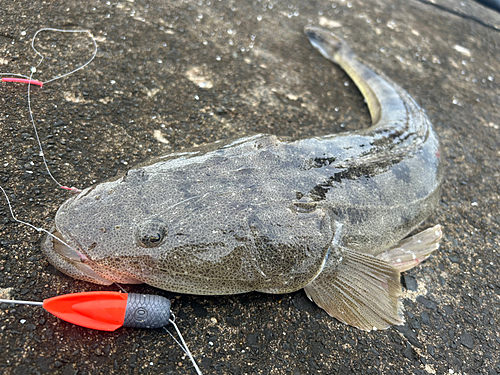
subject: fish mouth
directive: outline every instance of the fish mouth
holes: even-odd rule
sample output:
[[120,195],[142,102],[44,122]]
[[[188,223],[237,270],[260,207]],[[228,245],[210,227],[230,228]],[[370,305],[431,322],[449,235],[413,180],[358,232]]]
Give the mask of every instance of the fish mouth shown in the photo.
[[52,240],[53,250],[61,256],[68,259],[75,261],[81,261],[88,258],[70,247],[66,245],[65,240],[63,236],[59,231],[56,230],[52,232]]
[[106,279],[93,270],[86,261],[90,260],[82,253],[75,249],[75,246],[70,246],[66,237],[54,227],[46,237],[42,245],[42,248],[49,262],[60,271],[71,277],[81,280],[103,285],[109,285],[113,283],[113,281]]

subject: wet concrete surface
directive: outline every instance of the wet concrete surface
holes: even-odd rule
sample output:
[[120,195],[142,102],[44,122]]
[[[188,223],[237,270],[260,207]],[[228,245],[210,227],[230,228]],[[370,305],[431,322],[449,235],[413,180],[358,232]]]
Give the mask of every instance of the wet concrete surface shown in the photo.
[[[417,1],[229,1],[70,1],[38,2],[3,0],[0,12],[0,70],[26,74],[37,58],[30,48],[32,35],[42,27],[90,29],[100,46],[95,60],[85,70],[32,91],[33,110],[52,173],[64,184],[85,187],[113,176],[150,157],[225,138],[240,137],[261,132],[300,138],[366,127],[370,117],[359,92],[345,74],[314,51],[301,31],[305,25],[325,25],[346,38],[359,57],[403,86],[426,111],[440,137],[445,155],[446,174],[441,205],[421,228],[441,223],[445,232],[440,250],[421,266],[403,274],[406,325],[368,334],[336,321],[307,299],[303,290],[286,295],[250,294],[216,297],[178,295],[146,286],[125,286],[129,292],[160,294],[172,299],[177,321],[202,371],[207,374],[401,374],[500,374],[499,294],[500,174],[500,33],[492,27],[500,24],[500,14],[471,1],[436,0],[440,7]],[[93,331],[62,322],[38,307],[0,305],[0,372],[8,374],[124,374],[195,373],[188,359],[165,332],[127,329],[110,332]],[[0,184],[7,190],[18,218],[49,229],[58,206],[68,197],[49,178],[43,167],[28,116],[25,85],[3,83],[0,87]],[[60,273],[45,260],[39,248],[42,235],[11,220],[5,201],[0,199],[0,291],[5,298],[40,300],[60,294],[93,290],[117,290],[74,280]],[[46,80],[71,69],[91,56],[92,45],[87,36],[43,33],[36,44],[47,56],[35,78]]]

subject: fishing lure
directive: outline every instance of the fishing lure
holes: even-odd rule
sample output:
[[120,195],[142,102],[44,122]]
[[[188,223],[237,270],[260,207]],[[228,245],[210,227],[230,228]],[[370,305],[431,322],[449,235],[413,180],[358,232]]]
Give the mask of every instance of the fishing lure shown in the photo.
[[[42,306],[45,310],[59,318],[73,324],[96,330],[113,331],[121,327],[136,328],[162,328],[166,330],[189,357],[198,375],[202,374],[186,344],[175,322],[175,317],[170,310],[171,304],[170,300],[164,297],[156,295],[128,293],[105,291],[93,291],[61,295],[46,299],[42,302],[17,300],[0,299],[0,303],[18,304]],[[165,327],[169,322],[173,325],[182,343],[179,343]]]
[[97,330],[113,331],[121,327],[138,328],[160,328],[168,324],[171,314],[170,308],[171,304],[170,300],[162,296],[104,291],[93,291],[61,295],[46,299],[42,302],[0,299],[0,303],[10,303],[42,306],[45,310],[61,319],[73,324]]

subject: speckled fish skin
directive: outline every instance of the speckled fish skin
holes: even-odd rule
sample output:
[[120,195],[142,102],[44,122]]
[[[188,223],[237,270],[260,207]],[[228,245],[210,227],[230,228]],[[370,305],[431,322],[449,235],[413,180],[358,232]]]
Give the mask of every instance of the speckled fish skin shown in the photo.
[[[323,55],[339,64],[357,84],[368,103],[374,125],[365,130],[292,141],[272,135],[257,135],[225,143],[218,143],[164,156],[129,171],[124,176],[89,188],[69,199],[60,207],[55,218],[55,233],[84,256],[78,257],[47,238],[43,247],[50,261],[62,271],[76,278],[104,284],[114,282],[144,283],[174,292],[208,295],[229,294],[253,291],[285,293],[302,289],[327,270],[334,271],[343,261],[346,250],[373,258],[385,253],[411,232],[433,212],[439,201],[442,173],[438,139],[425,113],[405,91],[387,78],[382,78],[357,60],[344,42],[323,29],[307,28],[306,33],[312,43]],[[400,311],[394,306],[389,324],[398,324]],[[374,323],[359,324],[339,317],[343,321],[369,330]],[[337,318],[337,313],[330,311],[313,297],[319,304]],[[399,271],[394,271],[391,278],[399,278]]]

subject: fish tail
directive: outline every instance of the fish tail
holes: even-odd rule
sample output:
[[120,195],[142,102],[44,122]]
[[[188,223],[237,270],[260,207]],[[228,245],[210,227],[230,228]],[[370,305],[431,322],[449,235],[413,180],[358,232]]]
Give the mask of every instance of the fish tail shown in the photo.
[[311,43],[323,56],[340,66],[349,76],[354,82],[366,100],[372,120],[373,128],[391,129],[405,131],[407,126],[408,110],[417,111],[420,109],[403,89],[387,78],[381,76],[356,59],[354,54],[346,42],[342,39],[332,34],[332,32],[326,29],[315,27],[305,27],[305,33]]
[[306,27],[304,31],[310,42],[324,57],[338,64],[342,63],[339,57],[343,56],[354,55],[351,49],[344,40],[325,29],[316,27]]

